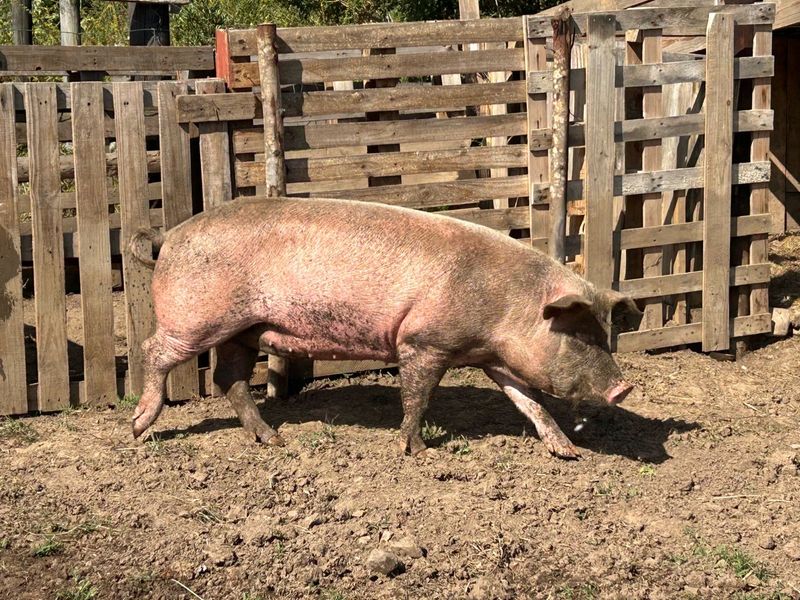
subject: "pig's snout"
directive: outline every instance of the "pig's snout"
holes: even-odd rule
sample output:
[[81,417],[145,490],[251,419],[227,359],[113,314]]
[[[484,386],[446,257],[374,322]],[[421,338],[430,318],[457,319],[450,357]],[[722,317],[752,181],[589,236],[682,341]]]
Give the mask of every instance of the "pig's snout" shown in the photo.
[[632,390],[634,386],[625,381],[621,381],[611,387],[604,393],[608,404],[613,405],[620,404]]

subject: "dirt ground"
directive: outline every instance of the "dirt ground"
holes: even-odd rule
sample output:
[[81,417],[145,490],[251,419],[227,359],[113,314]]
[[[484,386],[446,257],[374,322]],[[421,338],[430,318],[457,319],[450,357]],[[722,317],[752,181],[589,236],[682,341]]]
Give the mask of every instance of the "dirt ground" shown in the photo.
[[[622,369],[637,388],[621,408],[602,410],[550,401],[550,410],[583,452],[582,460],[569,462],[551,458],[513,405],[477,370],[456,370],[447,375],[428,412],[425,433],[435,451],[423,459],[398,456],[396,441],[401,412],[396,376],[390,373],[315,382],[291,400],[261,404],[263,415],[288,440],[285,448],[263,448],[244,439],[232,410],[222,399],[203,399],[166,407],[151,439],[135,443],[128,432],[132,406],[0,421],[0,598],[89,600],[93,598],[216,599],[320,598],[326,600],[389,598],[564,598],[685,598],[800,599],[800,336],[767,343],[736,362],[719,362],[691,350],[618,356]],[[774,243],[777,285],[773,287],[773,301],[789,307],[798,296],[800,269],[793,246],[800,237]],[[381,557],[389,576],[372,570]],[[369,559],[375,549],[395,554]]]

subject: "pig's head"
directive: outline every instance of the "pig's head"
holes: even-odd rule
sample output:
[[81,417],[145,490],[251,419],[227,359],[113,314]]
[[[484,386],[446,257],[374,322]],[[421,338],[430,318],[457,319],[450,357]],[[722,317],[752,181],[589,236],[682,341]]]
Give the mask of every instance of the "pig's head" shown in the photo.
[[610,351],[608,340],[612,325],[623,331],[637,328],[642,315],[631,298],[610,290],[597,290],[589,286],[584,293],[564,293],[544,306],[542,316],[548,329],[544,344],[548,352],[548,358],[545,362],[547,371],[546,378],[551,389],[545,390],[558,397],[576,401],[585,400],[607,404],[619,404],[633,388],[624,378]]

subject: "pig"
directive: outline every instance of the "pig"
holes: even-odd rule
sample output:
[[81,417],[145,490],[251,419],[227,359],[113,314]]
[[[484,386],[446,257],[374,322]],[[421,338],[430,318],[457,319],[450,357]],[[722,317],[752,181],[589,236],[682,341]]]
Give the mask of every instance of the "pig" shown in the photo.
[[[578,458],[579,452],[537,399],[541,392],[572,401],[587,400],[615,406],[631,391],[613,358],[608,344],[610,323],[635,321],[642,316],[631,298],[611,290],[601,290],[542,253],[499,232],[448,216],[382,204],[335,199],[242,198],[196,215],[163,235],[150,228],[137,231],[130,240],[131,253],[153,269],[152,294],[157,324],[154,334],[143,342],[144,388],[131,425],[137,438],[151,426],[162,411],[165,379],[172,368],[215,346],[218,360],[213,379],[231,403],[247,435],[265,444],[284,445],[282,437],[263,420],[251,396],[249,381],[259,349],[286,358],[378,360],[398,364],[403,412],[399,451],[416,455],[426,450],[421,434],[421,419],[433,392],[448,368],[470,366],[482,369],[532,423],[549,453],[564,458]],[[143,240],[150,240],[159,253],[155,261]]]

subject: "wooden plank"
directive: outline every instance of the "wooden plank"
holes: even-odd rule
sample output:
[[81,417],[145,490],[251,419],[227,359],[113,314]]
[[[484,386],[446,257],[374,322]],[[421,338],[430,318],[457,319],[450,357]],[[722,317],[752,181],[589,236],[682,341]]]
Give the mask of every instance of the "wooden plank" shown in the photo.
[[[769,214],[769,184],[765,183],[751,184],[750,209],[750,215]],[[770,107],[771,97],[771,82],[769,78],[763,78],[753,81],[752,100],[752,108],[759,109]],[[753,54],[757,57],[764,55],[770,55],[772,51],[772,33],[769,26],[755,26],[753,41]],[[750,158],[752,162],[769,160],[769,151],[770,135],[766,132],[753,132],[751,140]],[[769,308],[768,285],[756,285],[750,289],[750,314],[758,314],[768,312]],[[759,263],[768,261],[769,246],[767,235],[758,235],[751,238],[749,255],[751,263]]]
[[[114,83],[115,118],[117,125],[116,139],[118,156],[122,167],[119,171],[119,189],[121,237],[126,241],[140,228],[151,226],[147,201],[142,200],[147,195],[148,182],[142,86],[141,82],[120,83]],[[132,256],[127,243],[121,247],[125,290],[126,327],[128,354],[128,374],[126,382],[126,393],[140,396],[143,390],[144,376],[142,343],[153,331],[154,319],[150,286],[151,271]],[[141,249],[146,255],[150,250],[146,241]]]
[[[149,183],[144,192],[143,200],[155,200],[161,198],[161,186],[160,182]],[[74,192],[60,192],[60,202],[62,209],[76,208],[76,200]],[[19,194],[17,206],[19,214],[30,213],[31,209],[30,198],[29,194]],[[117,189],[110,189],[107,193],[108,206],[112,207],[120,202],[119,194]]]
[[[705,81],[705,59],[650,64],[618,65],[616,69],[615,82],[616,87],[640,87]],[[771,77],[775,70],[775,61],[773,56],[736,57],[734,64],[734,79],[744,79]],[[529,93],[543,93],[552,91],[552,78],[547,70],[527,73],[527,88]],[[585,69],[573,69],[570,75],[570,85],[578,87],[585,85]],[[662,52],[662,60],[666,54]]]
[[708,28],[706,93],[705,172],[704,228],[703,251],[704,276],[703,287],[702,346],[704,351],[726,350],[730,347],[729,306],[730,234],[731,200],[731,162],[733,143],[732,113],[733,81],[732,77],[734,52],[733,38],[735,20],[730,14],[716,14],[709,16]]
[[[741,25],[762,25],[772,23],[775,18],[775,4],[758,3],[749,5],[693,6],[674,6],[651,8],[639,8],[632,10],[603,11],[616,20],[616,30],[622,32],[630,30],[671,29],[682,36],[706,35],[706,26],[710,15],[721,13],[727,15]],[[528,20],[527,34],[531,39],[545,36],[550,25],[550,18],[537,15]],[[572,15],[578,31],[585,35],[591,20],[595,15],[590,13]],[[671,31],[665,33],[671,36]]]
[[[619,237],[619,248],[628,249],[703,241],[703,224],[701,220],[693,222],[671,224],[654,227],[644,227],[621,230]],[[767,233],[769,226],[769,215],[746,215],[748,216],[733,217],[731,223],[731,237],[736,238]]]
[[114,342],[111,264],[106,176],[104,165],[105,151],[103,91],[98,83],[73,83],[72,88],[72,105],[77,217],[78,232],[81,240],[80,280],[84,341],[84,377],[86,393],[89,404],[100,406],[112,405],[116,398],[116,372]]
[[[66,155],[58,157],[58,164],[59,174],[61,178],[68,179],[74,178],[74,162],[71,156]],[[29,157],[19,157],[17,161],[18,181],[22,183],[29,181]],[[158,151],[149,151],[147,157],[148,172],[158,172],[160,169],[160,155]],[[107,175],[112,176],[117,175],[117,167],[118,163],[116,153],[108,153],[106,155]]]
[[[683,115],[623,120],[615,122],[615,143],[652,140],[681,136],[703,135],[706,117],[701,113],[691,113]],[[774,111],[767,109],[738,110],[734,114],[734,132],[768,131],[773,130]],[[552,144],[552,133],[548,128],[530,131],[531,145],[544,149],[550,148]],[[585,145],[585,124],[577,123],[570,126],[568,139],[571,148]]]
[[[71,109],[71,102],[70,83],[56,83],[56,90],[57,104],[59,111],[65,111]],[[150,81],[148,82],[142,82],[144,97],[144,105],[146,108],[153,109],[157,108],[156,87],[156,81]],[[114,108],[114,104],[112,92],[113,83],[103,83],[103,95],[104,107],[107,112],[113,112]],[[23,88],[24,84],[20,83],[14,83],[14,107],[16,111],[24,111],[24,95]]]
[[[703,167],[690,167],[675,170],[634,173],[614,177],[613,190],[615,196],[621,195],[625,196],[679,190],[703,188],[704,176]],[[765,162],[757,163],[741,163],[732,165],[733,185],[739,185],[766,182],[770,177],[770,163]],[[580,180],[568,181],[567,192],[567,200],[578,200],[584,197],[584,182]],[[547,185],[535,186],[532,195],[534,202],[540,203],[546,202],[549,191]]]
[[[652,298],[692,292],[701,291],[703,286],[703,273],[698,271],[689,273],[674,274],[619,281],[619,291],[636,299]],[[734,267],[730,272],[730,286],[742,286],[769,283],[770,275],[770,263],[764,263]]]
[[[617,338],[617,352],[632,352],[653,349],[666,348],[700,342],[702,338],[702,323],[694,323],[690,324],[621,334]],[[771,328],[771,316],[769,312],[761,314],[734,318],[729,321],[728,327],[735,337],[741,337],[769,332]]]
[[[415,110],[424,109],[435,111],[462,109],[466,106],[523,102],[525,98],[525,81],[511,81],[498,83],[478,84],[468,84],[457,86],[437,86],[418,84],[410,84],[381,89],[333,90],[301,92],[283,92],[282,99],[285,117],[316,116],[339,114],[362,114],[367,112],[393,110]],[[238,93],[228,94],[192,95],[178,97],[179,117],[180,122],[193,122],[247,120],[262,118],[259,94]]]
[[[158,89],[161,161],[164,225],[167,230],[179,224],[192,216],[192,199],[189,136],[188,126],[178,123],[176,95],[188,93],[185,82],[159,82]],[[197,396],[199,392],[199,378],[197,368],[197,357],[174,368],[168,378],[168,395],[171,400],[187,399]]]
[[509,207],[511,208],[487,209],[474,208],[450,210],[439,213],[440,214],[467,221],[502,231],[508,231],[514,229],[522,229],[530,227],[529,215],[529,211],[527,207]]
[[[528,149],[528,188],[525,195],[530,196],[533,185],[542,185],[549,180],[549,154],[546,148],[538,148],[532,136],[527,135]],[[534,130],[550,128],[548,109],[549,105],[547,93],[527,94],[526,109],[526,134]],[[526,38],[524,43],[525,57],[525,72],[546,70],[547,64],[547,53],[545,36],[535,39]],[[549,236],[549,207],[539,206],[529,201],[530,211],[530,239],[536,239]],[[522,27],[524,31],[528,30],[527,21],[530,17],[526,15],[522,19]]]
[[[492,70],[522,70],[524,66],[523,49],[510,48],[489,50],[440,52],[434,53],[426,52],[326,59],[310,58],[281,60],[279,64],[280,80],[282,84],[307,84],[328,81],[414,77],[456,73],[468,73]],[[258,63],[233,63],[231,88],[248,88],[260,85]]]
[[366,201],[375,201],[414,208],[428,208],[442,206],[455,206],[469,204],[499,196],[518,197],[527,194],[527,176],[522,175],[503,178],[488,178],[405,185],[392,185],[369,188],[337,191],[326,193],[324,197],[350,199]]
[[588,22],[589,53],[587,66],[586,133],[586,156],[587,160],[586,193],[587,208],[584,259],[586,278],[600,288],[611,288],[614,274],[613,233],[614,228],[612,204],[615,160],[614,133],[615,110],[613,81],[615,64],[614,43],[615,20],[613,16],[603,15],[590,15]]
[[[387,154],[358,155],[324,158],[298,158],[286,160],[288,183],[345,179],[351,177],[377,177],[496,167],[518,168],[527,166],[527,148],[523,144],[503,147],[474,147],[452,150],[441,150],[398,152]],[[264,161],[236,161],[236,179],[246,185],[254,185],[259,179],[263,179]]]
[[[231,162],[229,148],[229,134],[227,124],[222,122],[203,122],[199,127],[199,145],[204,207],[204,211],[232,199]],[[196,96],[178,96],[178,109],[180,113],[180,102],[182,98],[202,97],[209,94],[234,96],[239,94],[223,94],[225,83],[220,79],[210,79],[196,82]]]
[[[660,30],[647,30],[640,33],[642,37],[642,64],[660,64],[662,60],[662,38]],[[649,227],[662,225],[662,192],[656,192],[643,195],[643,226]],[[661,86],[643,88],[643,118],[648,119],[661,118],[663,115]],[[645,277],[655,277],[664,274],[664,250],[659,247],[643,248],[643,272]],[[649,140],[644,146],[642,154],[642,170],[647,171],[656,171],[662,168],[661,138]],[[648,302],[644,308],[644,313],[641,325],[641,329],[655,329],[662,326],[664,321],[664,305],[659,302]]]
[[[447,119],[422,119],[361,123],[309,124],[305,126],[285,126],[284,147],[286,151],[345,146],[358,146],[410,142],[475,139],[501,135],[525,135],[526,114],[514,114],[477,117],[459,117]],[[263,151],[263,129],[235,130],[233,136],[234,153],[239,154]]]
[[26,387],[26,362],[25,355],[20,236],[17,201],[18,191],[16,172],[17,143],[14,126],[14,111],[13,88],[11,84],[0,84],[0,415],[25,414],[28,410]]
[[[522,41],[523,34],[518,17],[486,20],[455,20],[418,22],[281,28],[277,30],[277,47],[280,54],[329,50],[424,46],[490,42],[499,41]],[[256,29],[229,30],[230,52],[232,56],[251,56],[257,53]]]
[[45,412],[63,409],[69,407],[69,374],[68,369],[64,270],[62,238],[58,156],[56,92],[53,84],[32,84],[25,84],[25,105],[28,124],[28,147],[30,163],[30,190],[32,205],[34,284],[36,319],[36,341],[38,376],[38,410]]
[[45,74],[72,71],[99,71],[109,73],[133,73],[140,74],[173,73],[178,70],[205,71],[213,71],[214,67],[213,47],[203,46],[190,47],[126,46],[79,46],[66,48],[59,46],[28,46],[24,47],[0,46],[0,72],[5,71],[9,74],[16,72]]

